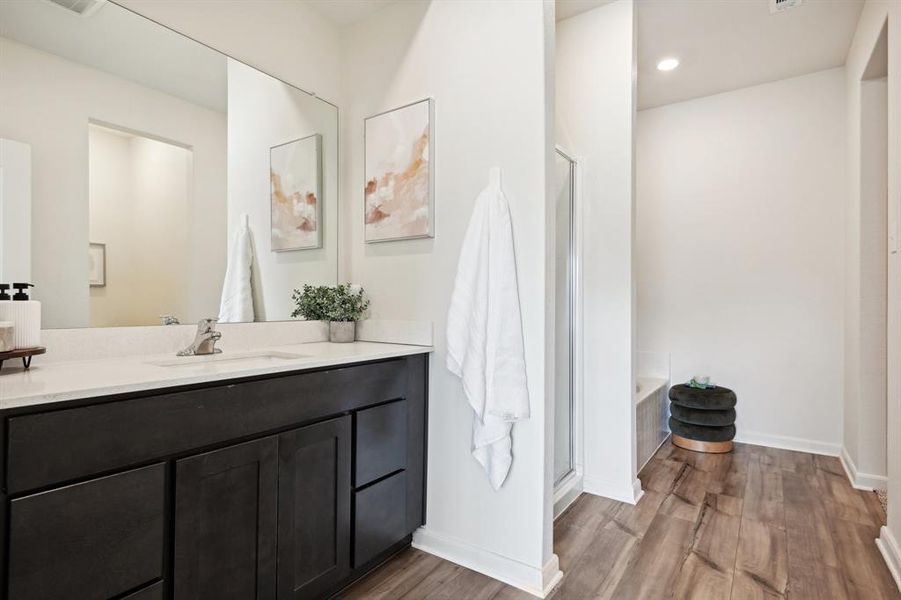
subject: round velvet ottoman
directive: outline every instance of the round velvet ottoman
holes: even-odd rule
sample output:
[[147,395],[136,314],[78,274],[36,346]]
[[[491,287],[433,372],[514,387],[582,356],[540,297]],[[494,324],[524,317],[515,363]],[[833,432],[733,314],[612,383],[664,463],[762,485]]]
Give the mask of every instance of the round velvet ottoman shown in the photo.
[[712,453],[726,453],[733,449],[732,441],[736,432],[734,424],[736,416],[735,408],[737,397],[733,391],[720,386],[703,389],[690,387],[684,383],[671,387],[669,394],[671,416],[669,420],[673,444],[679,447],[694,451]]

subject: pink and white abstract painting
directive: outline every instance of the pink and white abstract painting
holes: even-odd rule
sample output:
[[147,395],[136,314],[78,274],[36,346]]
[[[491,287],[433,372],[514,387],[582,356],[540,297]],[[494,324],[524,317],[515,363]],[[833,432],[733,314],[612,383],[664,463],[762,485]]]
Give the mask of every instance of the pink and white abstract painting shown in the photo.
[[365,242],[375,242],[426,237],[432,237],[434,220],[433,189],[433,99],[427,99],[367,118],[364,125],[365,175],[364,199],[365,203]]
[[306,137],[270,148],[271,216],[271,250],[281,251],[318,248],[322,247],[321,223],[321,134]]

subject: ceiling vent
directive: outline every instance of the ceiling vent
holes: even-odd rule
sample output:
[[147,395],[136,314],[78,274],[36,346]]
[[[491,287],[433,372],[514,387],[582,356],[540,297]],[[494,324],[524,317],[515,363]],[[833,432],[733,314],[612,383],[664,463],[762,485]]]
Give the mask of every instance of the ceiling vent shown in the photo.
[[803,0],[769,0],[770,13],[774,14],[794,8],[802,4]]
[[83,17],[87,17],[93,14],[105,4],[106,0],[46,0],[51,3]]

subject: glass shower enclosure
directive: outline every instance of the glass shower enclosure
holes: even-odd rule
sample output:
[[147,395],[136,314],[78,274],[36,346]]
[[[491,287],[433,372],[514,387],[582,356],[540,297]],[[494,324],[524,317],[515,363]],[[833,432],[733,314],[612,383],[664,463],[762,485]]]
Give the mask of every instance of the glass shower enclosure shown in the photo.
[[575,199],[575,161],[558,148],[555,155],[555,167],[556,259],[556,269],[555,376],[555,437],[554,474],[555,488],[575,470],[574,351],[575,329],[574,293],[575,285],[574,209]]

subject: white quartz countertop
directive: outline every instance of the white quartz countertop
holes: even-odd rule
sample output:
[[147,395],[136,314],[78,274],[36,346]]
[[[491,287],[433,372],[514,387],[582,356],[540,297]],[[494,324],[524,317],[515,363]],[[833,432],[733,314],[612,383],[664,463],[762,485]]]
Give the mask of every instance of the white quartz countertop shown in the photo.
[[42,366],[37,356],[30,370],[16,369],[4,370],[0,378],[0,410],[18,408],[133,392],[220,381],[276,373],[297,371],[432,352],[432,347],[370,342],[343,343],[314,342],[309,343],[261,348],[245,352],[223,353],[211,356],[177,357],[172,354],[136,356],[125,358],[52,363]]

